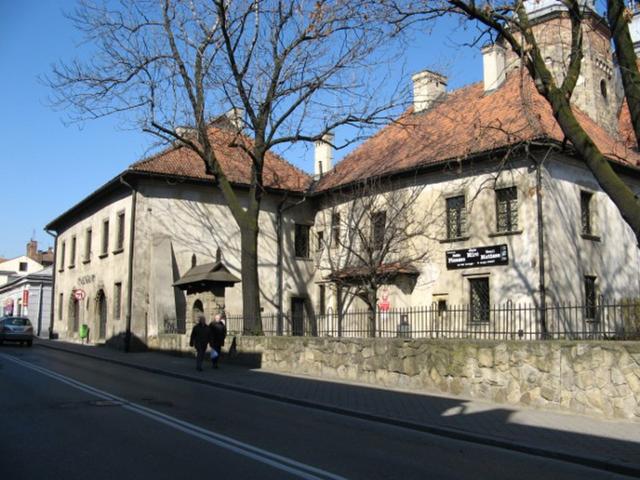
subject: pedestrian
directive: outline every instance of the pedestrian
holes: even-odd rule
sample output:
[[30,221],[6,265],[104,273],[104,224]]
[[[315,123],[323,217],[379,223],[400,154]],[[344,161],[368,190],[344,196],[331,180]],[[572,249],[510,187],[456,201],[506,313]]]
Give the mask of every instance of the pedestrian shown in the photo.
[[217,314],[210,326],[210,339],[212,350],[211,354],[212,368],[217,369],[222,347],[224,345],[227,331],[226,328],[226,316],[223,312],[222,314]]
[[198,371],[202,371],[202,364],[210,337],[209,329],[206,324],[206,319],[204,315],[200,315],[198,318],[198,323],[193,327],[190,338],[190,346],[196,348],[196,367]]

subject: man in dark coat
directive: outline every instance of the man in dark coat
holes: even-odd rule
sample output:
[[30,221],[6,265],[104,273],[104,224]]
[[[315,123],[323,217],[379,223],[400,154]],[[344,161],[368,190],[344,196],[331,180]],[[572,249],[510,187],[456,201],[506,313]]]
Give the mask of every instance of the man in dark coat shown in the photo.
[[210,339],[212,348],[218,355],[212,355],[212,368],[218,368],[218,363],[221,353],[221,349],[224,344],[226,336],[226,318],[224,314],[217,314],[210,326]]
[[198,323],[193,327],[190,338],[190,346],[195,348],[197,353],[196,356],[196,365],[198,371],[202,371],[202,364],[209,341],[210,335],[209,328],[206,324],[206,320],[203,314],[198,317]]

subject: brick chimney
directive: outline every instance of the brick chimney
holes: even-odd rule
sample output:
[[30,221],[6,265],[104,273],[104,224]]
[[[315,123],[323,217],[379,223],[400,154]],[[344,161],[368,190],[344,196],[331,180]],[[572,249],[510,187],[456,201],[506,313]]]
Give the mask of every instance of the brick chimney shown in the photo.
[[506,52],[504,48],[496,44],[491,44],[482,48],[483,62],[483,69],[484,91],[489,92],[499,88],[505,80],[505,64]]
[[417,73],[412,76],[413,85],[414,113],[419,113],[432,107],[439,97],[445,94],[447,83],[447,77],[437,73],[426,70]]

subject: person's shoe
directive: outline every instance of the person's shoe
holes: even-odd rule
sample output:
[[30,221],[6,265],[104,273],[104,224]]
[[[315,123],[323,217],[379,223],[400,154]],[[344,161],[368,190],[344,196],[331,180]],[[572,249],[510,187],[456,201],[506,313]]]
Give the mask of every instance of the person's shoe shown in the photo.
[[214,364],[213,367],[214,369],[218,369],[218,365],[216,364]]

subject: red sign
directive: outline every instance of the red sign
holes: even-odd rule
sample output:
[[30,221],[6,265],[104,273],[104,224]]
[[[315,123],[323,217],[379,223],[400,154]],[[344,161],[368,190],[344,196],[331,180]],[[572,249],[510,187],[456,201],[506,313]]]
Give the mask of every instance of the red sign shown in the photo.
[[381,300],[378,304],[379,310],[382,312],[388,312],[390,308],[390,305],[388,289],[385,288],[382,292],[382,298]]
[[22,305],[24,306],[28,306],[29,300],[29,290],[24,289],[22,293]]
[[73,291],[73,295],[75,299],[79,301],[84,299],[86,295],[85,291],[81,289],[76,289]]

